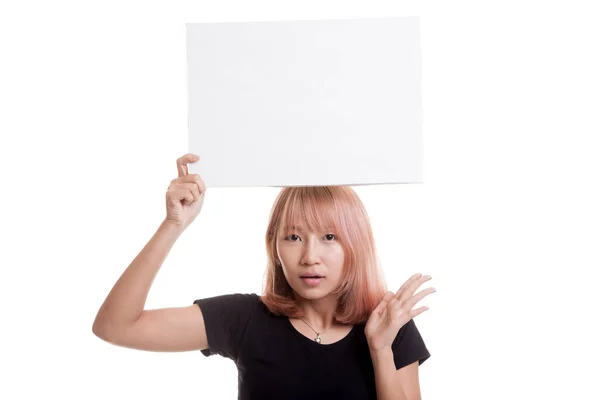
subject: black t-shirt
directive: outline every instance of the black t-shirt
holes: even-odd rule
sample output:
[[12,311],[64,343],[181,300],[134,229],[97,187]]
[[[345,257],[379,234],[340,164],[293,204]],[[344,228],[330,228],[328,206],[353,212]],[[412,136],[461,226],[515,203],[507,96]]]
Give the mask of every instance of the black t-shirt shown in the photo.
[[[374,371],[364,331],[365,324],[355,325],[349,334],[337,342],[329,344],[320,344],[300,333],[291,323],[288,317],[274,315],[261,301],[257,294],[236,293],[195,300],[203,314],[209,348],[201,351],[206,357],[217,354],[233,360],[238,368],[238,399],[328,399],[376,399]],[[397,370],[416,361],[421,364],[431,356],[414,322],[410,320],[400,330],[392,345],[395,363]]]

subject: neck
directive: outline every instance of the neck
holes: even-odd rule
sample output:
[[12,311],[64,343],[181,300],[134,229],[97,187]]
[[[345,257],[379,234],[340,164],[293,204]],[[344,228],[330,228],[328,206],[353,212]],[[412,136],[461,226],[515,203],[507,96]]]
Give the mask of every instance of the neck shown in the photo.
[[296,296],[296,301],[303,314],[302,319],[318,332],[320,332],[331,327],[336,324],[335,322],[335,318],[337,306],[337,301],[333,301],[330,299],[319,299],[315,300],[309,299],[304,299],[299,296]]

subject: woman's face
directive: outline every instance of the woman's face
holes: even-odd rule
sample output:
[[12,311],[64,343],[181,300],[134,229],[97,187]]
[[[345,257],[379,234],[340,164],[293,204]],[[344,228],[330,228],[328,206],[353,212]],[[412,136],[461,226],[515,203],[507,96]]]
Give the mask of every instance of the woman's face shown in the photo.
[[[306,232],[306,225],[296,224],[294,230],[279,233],[276,243],[277,256],[281,262],[283,271],[288,283],[297,294],[306,299],[318,299],[326,296],[338,286],[341,278],[344,261],[344,253],[338,237],[330,232]],[[318,275],[322,278],[311,279],[302,277],[309,275]]]

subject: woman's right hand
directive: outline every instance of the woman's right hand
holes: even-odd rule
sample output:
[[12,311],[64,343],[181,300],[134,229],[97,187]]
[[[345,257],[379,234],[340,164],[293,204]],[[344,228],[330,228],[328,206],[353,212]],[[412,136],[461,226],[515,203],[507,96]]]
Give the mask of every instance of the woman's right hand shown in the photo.
[[206,187],[204,182],[198,174],[189,174],[187,164],[199,161],[199,156],[192,154],[187,154],[177,159],[178,178],[172,180],[166,193],[166,204],[167,214],[166,221],[175,224],[183,230],[190,225],[199,213],[202,207],[206,191]]

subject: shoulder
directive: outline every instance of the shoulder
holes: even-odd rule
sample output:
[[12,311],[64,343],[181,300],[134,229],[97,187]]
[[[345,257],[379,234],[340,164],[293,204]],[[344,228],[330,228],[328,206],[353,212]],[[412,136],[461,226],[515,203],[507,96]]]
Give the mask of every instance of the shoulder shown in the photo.
[[200,307],[203,316],[207,338],[209,348],[202,351],[204,355],[208,356],[214,354],[219,354],[225,357],[233,359],[237,359],[240,350],[240,346],[246,330],[259,302],[260,297],[254,293],[232,293],[197,299],[193,302]]
[[414,339],[415,336],[420,333],[414,321],[414,319],[410,319],[406,324],[401,327],[396,336],[393,343],[393,347],[398,345],[402,342],[408,338]]
[[221,300],[219,301],[238,302],[248,302],[257,301],[261,298],[258,294],[254,293],[232,293],[228,294],[224,294],[207,297],[198,299],[193,303],[199,302],[210,301],[214,301]]
[[400,329],[392,344],[392,348],[397,370],[416,361],[418,361],[420,365],[431,356],[420,333],[413,319],[411,319]]
[[230,294],[226,294],[197,299],[193,302],[202,308],[201,309],[207,308],[226,309],[236,309],[245,310],[252,309],[260,302],[260,296],[254,293],[234,293]]

